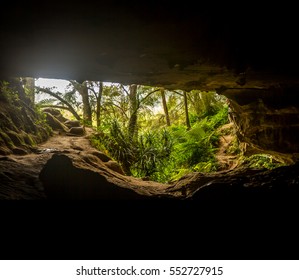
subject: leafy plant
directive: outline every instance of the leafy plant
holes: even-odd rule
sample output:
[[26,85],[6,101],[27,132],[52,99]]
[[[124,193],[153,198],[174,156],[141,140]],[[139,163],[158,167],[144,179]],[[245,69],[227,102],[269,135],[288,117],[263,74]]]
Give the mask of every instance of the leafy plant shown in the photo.
[[155,178],[154,174],[165,168],[168,162],[167,162],[171,154],[173,146],[173,140],[171,136],[168,131],[164,129],[164,130],[158,132],[148,131],[142,135],[140,135],[137,143],[137,154],[136,161],[133,166],[134,173],[139,177],[148,177]]
[[269,169],[271,170],[281,166],[285,165],[284,163],[276,161],[271,155],[267,154],[255,154],[245,158],[243,163],[249,167],[251,168],[262,169],[264,168]]
[[126,173],[138,177],[146,177],[151,180],[166,182],[177,179],[186,173],[194,171],[203,172],[210,172],[217,171],[218,165],[215,156],[219,139],[219,135],[216,129],[220,126],[228,122],[227,113],[227,107],[223,106],[214,114],[205,116],[204,118],[197,118],[190,130],[187,130],[186,126],[182,124],[173,125],[167,128],[163,127],[163,123],[153,122],[148,121],[153,118],[143,116],[143,121],[152,125],[155,129],[151,129],[139,128],[138,137],[130,138],[127,133],[125,126],[121,126],[119,121],[115,119],[112,121],[104,121],[102,136],[96,141],[98,146],[103,150],[107,150],[111,156],[121,163]]
[[110,154],[120,162],[123,166],[126,172],[129,174],[131,173],[130,170],[131,165],[134,163],[136,154],[135,149],[136,149],[134,144],[131,140],[127,132],[122,130],[119,124],[115,119],[113,122],[112,120],[111,127],[109,136],[109,142],[107,143],[106,141],[106,146]]

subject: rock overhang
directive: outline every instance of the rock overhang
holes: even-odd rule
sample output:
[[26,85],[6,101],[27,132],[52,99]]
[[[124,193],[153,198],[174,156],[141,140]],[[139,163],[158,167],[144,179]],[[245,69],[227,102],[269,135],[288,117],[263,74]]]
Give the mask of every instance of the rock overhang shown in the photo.
[[[188,91],[195,89],[204,90],[215,90],[238,104],[233,108],[240,113],[237,125],[242,129],[241,140],[263,150],[271,143],[270,152],[280,147],[279,152],[297,153],[297,141],[292,135],[298,131],[298,124],[291,121],[299,110],[298,100],[299,84],[299,42],[295,36],[297,32],[296,9],[286,5],[272,3],[264,7],[253,4],[234,6],[225,3],[196,3],[165,1],[142,3],[138,1],[131,1],[123,3],[85,1],[81,4],[47,2],[37,3],[27,1],[23,3],[12,2],[7,5],[3,16],[0,20],[1,27],[0,31],[1,41],[0,49],[1,79],[10,76],[30,76],[35,77],[118,82],[124,84],[139,84],[163,87],[167,89],[180,89]],[[256,114],[259,104],[263,104],[263,110]],[[251,130],[253,123],[257,125]],[[284,152],[284,146],[289,148]]]
[[84,5],[60,3],[35,3],[30,1],[26,4],[11,3],[7,6],[5,16],[1,20],[1,37],[5,38],[1,43],[0,59],[2,66],[3,75],[44,77],[85,80],[98,80],[118,82],[126,84],[134,83],[188,90],[195,89],[216,89],[220,88],[261,87],[265,88],[282,83],[297,83],[299,72],[297,67],[299,60],[297,53],[298,43],[295,36],[296,26],[292,10],[288,10],[288,17],[284,18],[278,17],[284,12],[284,8],[273,5],[263,8],[252,5],[244,7],[232,7],[226,4],[204,5],[199,6],[191,3],[177,4],[167,1],[140,4],[136,1],[122,4],[112,2],[106,3],[95,3],[87,1]]

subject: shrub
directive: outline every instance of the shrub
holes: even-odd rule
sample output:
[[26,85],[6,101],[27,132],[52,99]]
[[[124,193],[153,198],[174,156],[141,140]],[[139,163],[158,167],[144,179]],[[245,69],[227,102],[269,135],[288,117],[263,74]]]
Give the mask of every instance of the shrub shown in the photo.
[[228,123],[228,107],[223,105],[208,111],[203,119],[193,115],[193,124],[189,132],[184,125],[173,125],[166,128],[146,130],[139,130],[138,136],[133,139],[129,137],[124,125],[122,128],[117,120],[110,121],[110,123],[105,122],[105,131],[92,138],[92,143],[102,151],[108,151],[109,155],[119,162],[122,166],[127,175],[133,175],[137,177],[147,177],[147,179],[162,182],[166,182],[176,180],[189,172],[195,171],[202,172],[212,172],[217,171],[218,166],[215,154],[219,140],[219,135],[216,129],[222,125]]
[[276,161],[271,155],[267,154],[255,154],[245,158],[243,163],[249,167],[251,168],[262,169],[264,168],[269,169],[271,170],[281,166],[285,165],[284,163]]

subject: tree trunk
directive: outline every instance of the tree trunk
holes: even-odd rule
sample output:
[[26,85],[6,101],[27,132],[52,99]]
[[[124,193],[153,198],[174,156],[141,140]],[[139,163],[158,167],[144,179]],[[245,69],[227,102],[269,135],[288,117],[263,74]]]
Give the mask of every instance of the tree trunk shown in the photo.
[[183,91],[184,99],[185,114],[186,118],[186,122],[187,130],[190,130],[191,127],[189,117],[188,106],[187,95],[186,91]]
[[103,82],[100,82],[99,85],[99,90],[97,98],[96,116],[97,129],[98,128],[99,130],[101,123],[101,102],[103,91]]
[[79,88],[79,92],[82,98],[83,106],[83,120],[84,120],[86,125],[91,126],[92,124],[92,113],[90,104],[89,99],[88,90],[86,82],[83,82]]
[[128,130],[129,137],[133,139],[133,138],[137,131],[137,117],[138,109],[137,90],[137,85],[135,84],[131,85],[130,86],[129,98],[130,102],[130,117],[129,121]]
[[166,123],[168,127],[169,126],[171,125],[170,122],[169,114],[167,105],[166,101],[165,92],[165,91],[162,87],[161,92],[162,102],[165,115],[166,119]]
[[8,79],[9,85],[10,88],[17,92],[20,99],[28,105],[29,104],[29,100],[26,96],[25,91],[22,85],[21,79],[19,78],[14,78],[16,77]]
[[197,116],[199,117],[201,114],[203,110],[202,105],[201,97],[201,93],[197,91],[194,94],[193,92],[193,97],[192,104],[196,113]]
[[30,100],[32,105],[34,105],[35,101],[35,79],[30,77],[27,77],[23,79],[23,82],[25,87],[25,91],[27,96]]

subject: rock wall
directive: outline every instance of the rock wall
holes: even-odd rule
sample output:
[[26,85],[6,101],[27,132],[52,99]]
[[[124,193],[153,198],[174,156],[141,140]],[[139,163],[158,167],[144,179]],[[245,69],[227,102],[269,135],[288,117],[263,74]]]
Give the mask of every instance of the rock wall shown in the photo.
[[274,170],[263,170],[244,168],[239,168],[229,171],[210,174],[206,174],[195,172],[188,174],[172,184],[163,184],[122,175],[114,172],[106,168],[103,163],[95,158],[90,157],[88,162],[80,156],[74,154],[70,155],[58,154],[54,154],[47,162],[44,166],[39,175],[39,179],[43,184],[47,198],[51,200],[151,200],[199,200],[204,203],[211,202],[223,202],[227,205],[249,201],[252,207],[253,202],[278,201],[282,199],[297,199],[299,190],[298,188],[299,180],[298,172],[299,168],[299,164],[281,167]]
[[2,82],[0,88],[0,155],[17,154],[26,154],[32,151],[35,145],[44,141],[47,140],[51,133],[51,129],[44,121],[41,114],[38,113],[30,101],[26,96],[24,92],[20,92],[22,88],[17,89],[16,85],[17,81],[15,80],[9,83],[5,82]]
[[277,88],[262,89],[226,90],[225,94],[230,100],[231,113],[230,114],[231,118],[235,123],[237,127],[239,140],[243,143],[244,150],[247,154],[267,152],[286,162],[291,163],[298,160],[299,150],[299,103],[297,99],[298,89],[293,87],[282,86]]

